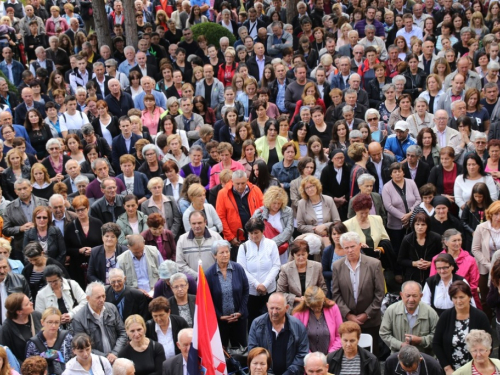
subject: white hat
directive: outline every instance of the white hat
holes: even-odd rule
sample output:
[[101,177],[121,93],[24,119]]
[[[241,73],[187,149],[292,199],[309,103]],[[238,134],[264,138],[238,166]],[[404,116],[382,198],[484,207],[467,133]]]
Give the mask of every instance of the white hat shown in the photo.
[[408,123],[405,121],[401,120],[397,122],[396,123],[394,129],[395,130],[399,130],[404,131],[408,130]]

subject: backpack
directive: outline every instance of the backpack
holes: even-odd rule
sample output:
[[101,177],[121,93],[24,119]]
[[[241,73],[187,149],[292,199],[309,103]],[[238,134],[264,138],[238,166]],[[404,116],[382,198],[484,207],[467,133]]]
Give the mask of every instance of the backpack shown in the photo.
[[57,339],[52,349],[48,349],[39,337],[38,335],[34,336],[31,340],[35,345],[40,354],[41,357],[45,358],[48,364],[48,369],[47,373],[51,375],[53,374],[60,375],[65,371],[65,361],[63,356],[60,350],[67,335],[69,331],[64,330],[60,331]]

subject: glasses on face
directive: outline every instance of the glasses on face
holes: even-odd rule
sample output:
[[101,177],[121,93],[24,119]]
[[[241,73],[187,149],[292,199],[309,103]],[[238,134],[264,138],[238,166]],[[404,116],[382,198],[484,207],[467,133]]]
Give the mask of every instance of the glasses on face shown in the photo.
[[59,147],[52,147],[54,148],[49,148],[49,151],[57,150],[61,150],[60,149]]
[[78,209],[74,210],[77,212],[75,213],[81,213],[85,212],[87,208],[85,207],[83,208]]
[[479,144],[486,144],[486,141],[477,141],[474,143]]
[[47,325],[58,326],[60,325],[60,321],[45,321],[44,323]]
[[450,267],[451,266],[447,266],[443,267],[436,267],[436,270],[439,271],[445,271],[449,269]]
[[176,290],[180,290],[184,289],[187,285],[188,284],[182,284],[180,285],[172,286],[172,289]]
[[309,190],[314,189],[317,187],[313,185],[311,185],[306,187],[305,186],[305,190]]
[[366,120],[369,122],[376,121],[378,121],[378,118],[374,117],[376,118],[372,118]]
[[58,278],[58,279],[50,281],[47,280],[47,283],[51,285],[56,285],[62,280]]
[[36,219],[39,220],[48,220],[48,217],[46,216],[37,216]]

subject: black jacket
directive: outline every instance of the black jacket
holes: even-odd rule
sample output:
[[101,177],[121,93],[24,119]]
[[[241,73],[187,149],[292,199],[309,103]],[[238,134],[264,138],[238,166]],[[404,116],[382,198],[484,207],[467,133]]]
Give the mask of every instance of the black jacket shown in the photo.
[[117,218],[122,214],[126,212],[123,206],[123,199],[124,199],[123,195],[116,195],[115,204],[113,209],[114,211],[114,218],[112,213],[108,211],[105,197],[100,198],[95,201],[92,205],[90,209],[90,216],[100,220],[103,224],[111,222],[116,222]]
[[[442,375],[443,371],[438,361],[433,357],[429,355],[424,353],[420,353],[421,359],[419,369],[419,375]],[[396,353],[386,359],[385,363],[384,372],[386,374],[403,375],[407,375],[407,373],[401,366],[398,358],[398,354]]]
[[[170,322],[172,329],[172,333],[173,343],[177,342],[178,335],[179,331],[185,328],[189,328],[188,324],[182,317],[170,314]],[[152,320],[148,320],[146,323],[146,337],[154,341],[158,341],[158,337],[155,328],[156,323]],[[182,354],[176,344],[175,346],[175,354]]]
[[[121,134],[119,127],[118,119],[110,113],[111,117],[111,122],[106,128],[111,134],[113,138]],[[91,123],[94,129],[95,134],[99,136],[99,137],[103,137],[99,118],[95,118]]]
[[[248,69],[248,71],[249,75],[253,77],[258,81],[260,80],[259,69],[256,59],[256,56],[251,56],[246,62]],[[264,55],[265,63],[265,65],[270,64],[272,60],[271,56]]]
[[[31,293],[31,296],[34,302],[36,300],[36,296],[39,290],[43,288],[46,284],[45,277],[41,277],[43,278],[38,283],[34,284],[28,284],[33,272],[33,268],[34,268],[32,264],[27,264],[23,270],[22,275],[27,282],[26,283],[30,289]],[[66,270],[63,264],[49,257],[47,260],[47,265],[54,265],[60,268],[64,274],[64,278],[70,279],[70,276]]]
[[[275,80],[271,82],[268,86],[270,92],[269,95],[269,102],[274,103],[276,104],[276,100],[278,92],[278,82],[276,78]],[[288,78],[285,78],[285,90],[287,86],[294,81]]]
[[[145,294],[136,288],[132,288],[128,286],[124,286],[124,288],[122,292],[124,301],[123,308],[122,320],[125,321],[130,315],[137,314],[148,320],[151,316],[148,310],[148,305],[150,301],[145,295]],[[114,290],[110,286],[106,286],[105,290],[106,292],[106,302],[113,303],[116,307],[116,302],[114,294]]]
[[[427,182],[432,184],[436,187],[437,191],[437,195],[440,195],[444,193],[443,178],[443,167],[444,166],[440,165],[432,168],[430,172],[429,177]],[[462,168],[459,164],[455,164],[457,165],[457,178],[461,173],[462,175]]]
[[[391,164],[397,161],[395,157],[389,154],[385,153],[384,152],[382,162],[382,184],[379,180],[377,173],[373,174],[376,179],[373,190],[375,192],[379,192],[379,187],[384,184],[391,180],[390,174],[389,173],[389,169]],[[367,164],[367,169],[371,172],[376,170],[374,163],[370,160]]]
[[[105,282],[106,276],[106,263],[104,246],[102,245],[92,248],[87,275],[88,282],[95,282],[93,281]],[[118,244],[115,253],[115,257],[117,257],[127,250],[127,247]]]
[[[347,104],[343,102],[334,109],[331,120],[333,123],[339,120],[344,119],[342,111],[343,107]],[[364,116],[368,108],[361,104],[357,103],[356,107],[354,109],[354,117],[360,119],[364,121]]]
[[[49,159],[50,155],[41,162],[41,163],[46,168],[50,178],[54,178],[56,175],[56,173]],[[62,174],[65,175],[66,175],[65,166],[67,161],[71,160],[71,157],[67,156],[68,155],[63,155],[63,169]]]
[[406,79],[405,87],[402,93],[407,93],[411,95],[414,101],[418,97],[420,93],[424,91],[426,86],[426,80],[427,76],[424,70],[420,68],[418,68],[417,74],[414,76],[411,74],[409,68],[402,74]]
[[[421,160],[418,163],[417,168],[417,172],[414,181],[418,188],[422,187],[423,185],[427,183],[428,177],[430,173],[430,169],[427,163]],[[402,168],[403,166],[403,170],[405,178],[412,179],[410,171],[407,162],[404,162]]]
[[[5,286],[7,294],[8,295],[15,293],[22,293],[26,295],[31,299],[32,299],[30,288],[25,276],[17,274],[12,273],[8,273],[5,280]],[[28,266],[24,268],[25,270]]]
[[[361,370],[359,375],[381,375],[380,365],[378,359],[373,354],[362,348],[358,346],[358,353],[360,357],[361,366]],[[328,372],[331,374],[340,374],[342,366],[342,359],[344,355],[344,351],[342,348],[328,354],[327,358],[327,362],[329,366]]]
[[[21,365],[26,358],[26,348],[27,340],[23,336],[17,325],[10,319],[6,319],[3,324],[0,331],[0,341],[3,346],[8,346]],[[30,315],[30,319],[34,324],[34,332],[37,333],[42,329],[41,322],[42,315],[39,311],[35,311]]]
[[[366,88],[366,91],[368,95],[370,108],[374,108],[378,109],[381,102],[385,100],[385,96],[384,96],[380,87],[377,79],[371,79]],[[385,84],[391,83],[392,79],[387,77],[385,79]]]
[[[47,235],[47,253],[48,257],[54,259],[60,263],[64,264],[66,255],[66,248],[63,235],[59,228],[54,225],[48,226]],[[34,241],[38,241],[38,233],[36,227],[34,227],[24,232],[24,237],[23,248],[25,248],[28,243]]]
[[333,198],[345,197],[347,201],[343,206],[337,207],[341,220],[347,220],[347,216],[349,200],[350,186],[350,175],[352,167],[346,163],[342,168],[342,175],[340,185],[337,181],[337,173],[333,166],[333,164],[330,160],[321,172],[320,181],[323,187],[323,194],[327,195]]
[[[112,159],[112,154],[110,146],[107,142],[103,137],[96,133],[95,135],[96,137],[96,143],[98,151],[98,153],[100,158],[105,157],[110,163]],[[86,140],[81,140],[84,149],[87,144]],[[97,125],[99,125],[98,121],[100,120],[96,119],[97,121]],[[113,132],[117,132],[114,130],[113,128]],[[120,134],[119,130],[117,134]]]
[[[180,316],[179,310],[177,302],[174,295],[168,299],[169,301],[171,312],[171,316],[173,315]],[[195,306],[196,300],[196,296],[194,295],[188,294],[188,304],[190,311],[192,320],[193,319],[194,319]]]

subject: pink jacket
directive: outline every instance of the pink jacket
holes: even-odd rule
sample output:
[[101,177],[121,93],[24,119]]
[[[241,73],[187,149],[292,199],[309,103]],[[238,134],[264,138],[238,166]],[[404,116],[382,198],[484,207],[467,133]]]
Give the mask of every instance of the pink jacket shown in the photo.
[[[220,180],[219,175],[222,171],[223,169],[222,162],[218,163],[212,167],[211,172],[209,184],[209,188],[211,189],[220,183]],[[242,164],[236,161],[232,160],[231,161],[231,165],[230,170],[232,171],[241,170],[245,171],[245,169]]]
[[[458,257],[455,261],[458,267],[456,274],[463,277],[469,284],[477,307],[481,309],[481,305],[478,293],[479,271],[475,258],[466,251],[462,249]],[[434,259],[438,256],[436,255],[432,260],[430,272],[430,277],[437,273],[435,268]],[[446,254],[446,249],[441,252]]]
[[[339,326],[343,323],[342,318],[339,308],[336,304],[330,308],[326,308],[323,310],[326,322],[329,329],[330,335],[330,342],[328,352],[329,353],[341,348],[341,339],[338,330]],[[304,325],[307,328],[309,318],[310,310],[308,309],[302,312],[296,313],[293,316],[300,320]]]
[[[46,33],[48,37],[56,35],[55,24],[52,18],[51,17],[46,20]],[[65,33],[69,28],[69,26],[66,21],[63,17],[61,17],[60,24],[60,25],[62,29],[61,34]]]

